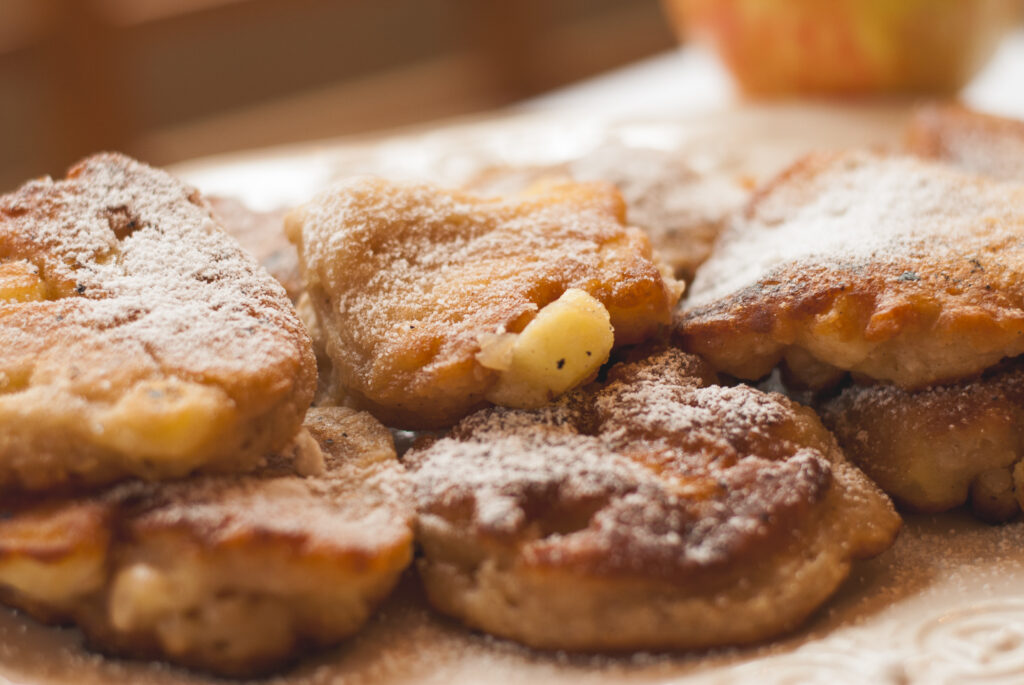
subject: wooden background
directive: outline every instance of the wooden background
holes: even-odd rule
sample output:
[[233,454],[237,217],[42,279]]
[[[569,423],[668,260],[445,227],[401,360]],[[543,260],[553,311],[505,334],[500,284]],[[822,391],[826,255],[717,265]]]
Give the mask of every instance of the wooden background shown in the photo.
[[120,149],[159,165],[208,154],[385,128],[491,109],[670,48],[675,42],[655,0],[0,0],[0,190],[8,190],[32,175],[59,174],[77,158],[100,149]]

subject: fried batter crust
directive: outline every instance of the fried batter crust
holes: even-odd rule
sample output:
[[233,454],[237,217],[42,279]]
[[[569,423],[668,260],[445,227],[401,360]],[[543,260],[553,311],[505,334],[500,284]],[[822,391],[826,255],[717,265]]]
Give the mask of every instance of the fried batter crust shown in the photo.
[[356,631],[412,558],[412,515],[406,483],[387,429],[367,414],[341,408],[311,410],[298,441],[254,475],[207,476],[167,483],[126,482],[87,498],[4,505],[0,513],[0,593],[6,602],[46,621],[70,620],[80,625],[94,647],[113,653],[166,660],[231,676],[251,676],[277,668],[304,650],[334,644]]
[[418,539],[425,551],[420,568],[431,603],[472,626],[537,647],[587,650],[704,647],[761,640],[793,628],[833,592],[848,573],[851,560],[879,553],[892,542],[900,523],[888,499],[844,458],[837,444],[812,411],[782,397],[745,387],[727,388],[708,384],[710,370],[696,357],[672,350],[612,368],[607,385],[573,392],[554,406],[532,412],[495,408],[474,414],[457,425],[449,436],[405,455],[419,508]]
[[61,181],[37,180],[0,199],[0,491],[96,486],[134,475],[149,478],[178,477],[195,470],[224,471],[254,467],[264,455],[287,444],[298,428],[316,386],[315,367],[310,341],[284,292],[215,222],[198,192],[164,173],[119,155],[103,153],[82,161]]
[[[852,386],[821,406],[822,421],[832,429],[849,458],[902,506],[915,511],[939,512],[961,505],[972,498],[972,487],[983,475],[1002,470],[1009,484],[1013,467],[1024,454],[1024,367],[1018,362],[994,370],[979,378],[910,392],[890,385]],[[1013,515],[1017,509],[1012,486],[1007,493],[1009,507],[999,507],[999,511],[987,513],[985,500],[972,502],[976,512],[984,518],[1001,520]]]
[[1005,180],[1024,182],[1024,121],[996,116],[971,110],[961,105],[942,105],[922,108],[916,112],[905,133],[905,148],[908,152],[924,157],[946,162],[970,172]]
[[706,356],[715,368],[744,379],[761,379],[791,350],[808,354],[822,368],[835,367],[912,389],[969,377],[1006,358],[1024,352],[1024,242],[1024,187],[998,185],[937,164],[906,157],[855,151],[807,156],[758,192],[743,215],[733,222],[698,275],[676,329],[684,348]]
[[284,233],[284,218],[287,213],[284,209],[265,211],[253,210],[239,200],[232,197],[215,196],[207,198],[215,217],[229,234],[238,240],[242,247],[258,261],[285,289],[293,303],[297,302],[304,291],[304,286],[299,272],[298,259],[294,246],[288,241]]
[[399,184],[375,179],[356,179],[341,183],[290,215],[286,223],[289,238],[297,245],[304,279],[322,331],[339,390],[390,425],[407,428],[445,427],[484,403],[485,394],[497,383],[498,373],[477,361],[485,336],[521,332],[542,308],[558,299],[570,288],[579,288],[598,300],[609,312],[617,345],[639,343],[667,325],[682,288],[652,260],[650,245],[641,230],[625,226],[622,197],[609,185],[565,183],[545,186],[511,200],[483,198],[424,185]]
[[610,141],[580,158],[562,164],[530,167],[490,167],[466,183],[470,190],[483,193],[504,193],[518,191],[541,179],[562,176],[581,181],[602,181],[614,184],[626,200],[628,223],[643,228],[656,252],[673,270],[677,278],[691,283],[698,266],[707,258],[728,214],[741,208],[750,193],[731,177],[703,172],[690,165],[683,152],[633,146]]

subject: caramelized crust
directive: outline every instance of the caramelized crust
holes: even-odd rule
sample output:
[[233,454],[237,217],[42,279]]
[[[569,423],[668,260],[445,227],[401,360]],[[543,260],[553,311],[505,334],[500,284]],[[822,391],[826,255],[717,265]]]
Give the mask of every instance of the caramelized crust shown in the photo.
[[390,425],[415,428],[449,425],[481,405],[500,380],[498,371],[478,359],[487,340],[524,331],[540,311],[573,289],[583,291],[608,312],[616,345],[639,343],[667,325],[682,286],[659,271],[644,233],[624,224],[625,207],[619,194],[608,185],[567,183],[541,187],[514,199],[483,198],[424,185],[404,185],[369,178],[343,182],[288,217],[288,237],[297,245],[304,277],[332,365],[337,388]]
[[960,105],[927,106],[916,112],[906,132],[905,148],[909,153],[949,163],[966,171],[1004,180],[1024,182],[1024,121],[996,116],[971,110]]
[[911,388],[969,377],[1007,357],[1024,352],[1024,246],[1018,237],[1024,228],[1024,188],[999,185],[930,162],[867,152],[816,154],[806,157],[759,192],[743,215],[733,222],[698,275],[676,329],[685,348],[705,356],[717,369],[745,379],[761,378],[794,350],[812,358],[818,376],[832,367]]
[[92,644],[101,650],[149,658],[160,658],[230,676],[254,675],[276,668],[306,649],[334,644],[357,630],[411,559],[412,519],[405,482],[388,431],[371,417],[345,408],[311,410],[304,430],[290,448],[253,475],[207,476],[167,483],[125,482],[88,498],[4,505],[0,513],[0,593],[7,602],[45,620],[70,620],[80,625]]
[[315,387],[315,368],[310,342],[284,292],[216,223],[198,193],[165,173],[116,154],[92,156],[71,170],[66,181],[34,180],[0,201],[0,491],[97,486],[134,475],[149,478],[178,477],[196,470],[223,471],[253,468],[263,456],[287,443],[298,429]]
[[727,215],[741,207],[750,193],[732,179],[700,171],[689,164],[681,152],[632,146],[611,142],[578,159],[563,164],[521,168],[494,167],[487,169],[469,182],[468,187],[478,193],[505,193],[518,191],[541,179],[561,176],[583,181],[601,181],[614,184],[622,194],[628,208],[627,222],[644,230],[656,252],[673,270],[677,278],[687,282],[692,281],[697,268],[707,257]]
[[[890,385],[852,386],[822,406],[822,419],[833,431],[848,456],[902,506],[917,511],[940,512],[970,502],[977,515],[988,520],[1006,520],[1018,511],[1017,500],[1024,501],[1024,493],[1014,493],[1012,470],[1024,454],[1024,368],[1018,363],[998,368],[977,379],[910,392]],[[1002,480],[1007,486],[1000,502],[994,502],[993,486]]]
[[582,649],[692,648],[760,640],[793,628],[830,595],[847,574],[851,559],[877,554],[892,542],[900,523],[886,497],[847,461],[813,412],[776,395],[741,386],[732,389],[708,384],[709,370],[697,357],[670,350],[613,368],[606,385],[568,394],[556,405],[531,412],[495,408],[474,414],[455,427],[449,436],[406,454],[419,511],[418,535],[425,554],[420,567],[431,603],[473,626],[538,647]]
[[216,219],[220,221],[226,232],[238,240],[241,246],[261,264],[285,289],[293,303],[297,302],[304,290],[295,249],[286,238],[284,231],[285,210],[259,211],[251,209],[237,199],[229,197],[210,197],[208,200]]

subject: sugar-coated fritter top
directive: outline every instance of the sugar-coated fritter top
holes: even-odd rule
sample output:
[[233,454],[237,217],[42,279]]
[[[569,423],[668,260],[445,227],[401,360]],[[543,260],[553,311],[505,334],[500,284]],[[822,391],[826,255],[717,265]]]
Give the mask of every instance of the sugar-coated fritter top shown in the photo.
[[708,368],[697,358],[671,349],[644,360],[614,366],[605,387],[574,391],[555,405],[536,411],[488,409],[466,418],[446,437],[405,455],[415,490],[428,591],[434,604],[476,626],[535,645],[566,648],[697,647],[762,638],[793,625],[828,596],[846,573],[851,559],[876,554],[890,544],[900,523],[887,499],[847,461],[813,412],[782,397],[750,388],[710,385]]
[[289,237],[298,247],[303,272],[340,388],[388,423],[409,428],[448,425],[483,403],[500,379],[499,364],[478,359],[489,338],[522,332],[541,310],[575,288],[587,294],[607,311],[617,345],[640,342],[667,324],[681,288],[652,258],[649,242],[640,230],[624,225],[625,206],[617,192],[609,185],[565,183],[542,187],[512,199],[484,198],[425,185],[393,183],[374,179],[357,179],[340,183],[288,218]]
[[870,152],[817,153],[798,162],[757,194],[745,213],[734,220],[697,276],[677,327],[685,348],[704,355],[716,369],[744,378],[764,377],[783,357],[808,357],[820,366],[847,370],[909,388],[966,377],[1024,349],[1024,187],[996,184],[931,162]]
[[164,173],[117,154],[100,154],[73,167],[66,181],[37,180],[0,199],[0,489],[40,490],[55,487],[102,484],[134,474],[148,478],[177,477],[196,469],[227,470],[253,467],[261,457],[286,443],[298,429],[315,387],[315,369],[310,342],[284,292],[216,223],[196,191]]

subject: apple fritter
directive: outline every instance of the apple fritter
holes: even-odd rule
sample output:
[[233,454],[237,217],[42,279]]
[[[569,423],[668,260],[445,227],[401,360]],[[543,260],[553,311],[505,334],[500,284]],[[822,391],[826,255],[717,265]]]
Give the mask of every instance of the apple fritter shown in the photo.
[[1024,182],[1024,121],[977,112],[960,105],[927,106],[916,112],[906,132],[905,146],[908,152],[924,157],[946,162],[970,172],[1005,180]]
[[219,228],[197,192],[163,172],[116,154],[91,156],[72,169],[65,181],[37,180],[0,199],[0,492],[97,485],[134,475],[147,478],[177,477],[196,470],[223,471],[254,467],[268,453],[285,445],[297,431],[315,388],[315,366],[310,342],[283,289]]
[[888,499],[850,463],[811,409],[746,386],[716,387],[710,369],[695,356],[671,349],[611,368],[606,385],[573,391],[549,407],[531,411],[492,407],[467,417],[446,437],[406,453],[418,511],[417,537],[424,551],[419,567],[432,605],[472,626],[537,647],[588,650],[695,648],[758,641],[794,628],[831,595],[848,573],[852,560],[877,554],[890,545],[901,524]]
[[966,378],[1024,350],[1024,187],[997,184],[933,162],[880,153],[852,151],[809,155],[759,191],[745,212],[730,224],[711,258],[701,267],[676,328],[684,348],[706,356],[716,369],[746,379],[760,379],[784,358],[811,380],[837,379],[836,368],[910,389]]
[[1003,521],[1015,515],[1024,499],[1024,491],[1016,488],[1012,474],[1024,455],[1024,367],[1017,362],[997,368],[979,378],[912,391],[889,385],[851,386],[821,406],[822,421],[832,429],[847,455],[901,506],[917,511],[940,512],[969,502],[978,517],[991,521]]
[[214,196],[207,198],[215,217],[222,225],[226,232],[238,240],[242,247],[258,261],[285,289],[293,303],[298,301],[304,290],[295,249],[284,235],[284,224],[285,210],[256,211],[250,208],[234,197]]
[[485,170],[466,185],[475,192],[516,192],[543,178],[562,176],[581,181],[601,181],[615,184],[627,203],[627,221],[645,231],[658,255],[672,268],[677,278],[687,282],[692,281],[697,268],[708,256],[725,219],[731,212],[740,208],[750,195],[735,178],[702,171],[689,164],[682,152],[634,146],[610,142],[577,159],[562,164],[530,167],[493,167]]
[[0,594],[6,602],[47,621],[73,620],[97,649],[119,654],[161,659],[232,676],[249,676],[277,668],[304,650],[334,644],[357,631],[412,558],[412,513],[404,474],[387,430],[369,415],[342,408],[312,409],[294,443],[255,474],[212,475],[165,483],[126,482],[89,497],[16,504],[5,502],[0,512]]
[[285,222],[289,238],[297,245],[303,274],[335,377],[334,387],[390,425],[403,428],[425,428],[449,425],[487,402],[524,407],[539,406],[572,387],[593,377],[614,346],[639,343],[666,327],[682,288],[654,259],[646,235],[624,223],[625,208],[620,194],[607,184],[560,183],[540,186],[512,199],[484,198],[425,185],[401,184],[366,178],[344,181],[291,214]]

